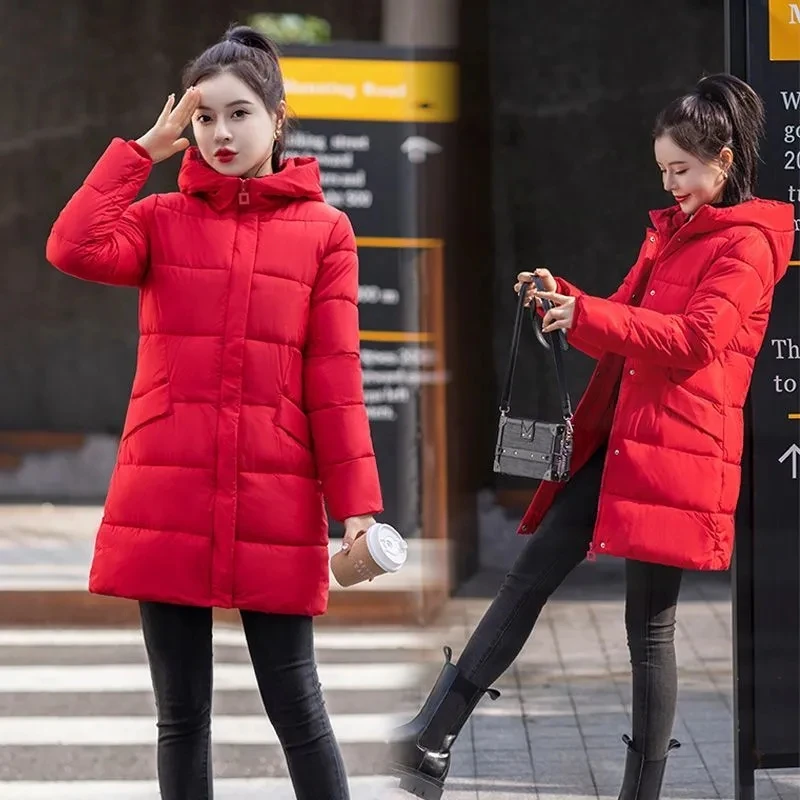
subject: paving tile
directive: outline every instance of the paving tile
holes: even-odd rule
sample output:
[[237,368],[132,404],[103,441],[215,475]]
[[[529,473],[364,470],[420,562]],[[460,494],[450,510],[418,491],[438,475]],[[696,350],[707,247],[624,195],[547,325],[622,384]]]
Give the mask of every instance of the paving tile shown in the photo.
[[769,777],[773,785],[781,800],[800,800],[800,770],[777,770],[769,772]]
[[732,718],[720,718],[719,719],[693,720],[688,720],[685,725],[692,739],[697,743],[710,744],[724,744],[733,752],[734,733]]
[[489,778],[503,778],[516,781],[533,782],[533,768],[530,755],[527,751],[516,751],[502,750],[500,751],[476,751],[476,776],[482,780]]
[[475,720],[473,730],[475,748],[477,753],[487,750],[492,751],[523,751],[527,755],[529,747],[524,722],[519,714],[515,717],[509,717],[483,718]]
[[565,796],[582,795],[595,796],[595,788],[588,761],[582,745],[572,747],[554,748],[535,750],[532,755],[537,787],[542,798],[547,796],[544,787],[556,789]]
[[452,764],[450,774],[450,780],[455,779],[468,778],[473,780],[476,776],[476,770],[474,756],[471,751],[452,752]]

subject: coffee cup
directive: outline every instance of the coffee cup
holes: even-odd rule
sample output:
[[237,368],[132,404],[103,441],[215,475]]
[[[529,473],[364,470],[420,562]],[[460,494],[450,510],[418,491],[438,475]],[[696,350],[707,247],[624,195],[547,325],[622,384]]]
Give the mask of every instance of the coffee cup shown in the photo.
[[337,552],[331,559],[331,570],[337,582],[343,587],[349,587],[364,581],[370,581],[382,574],[397,572],[407,561],[407,544],[399,533],[392,526],[382,523],[372,524],[364,533],[357,536],[349,550]]

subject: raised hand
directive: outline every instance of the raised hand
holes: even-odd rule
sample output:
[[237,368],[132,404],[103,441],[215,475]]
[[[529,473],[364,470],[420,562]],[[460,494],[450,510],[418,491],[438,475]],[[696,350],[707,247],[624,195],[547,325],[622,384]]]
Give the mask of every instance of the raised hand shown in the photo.
[[187,148],[191,142],[181,135],[191,120],[192,115],[197,108],[201,98],[200,90],[196,87],[190,87],[175,107],[175,94],[170,95],[155,124],[150,130],[137,140],[137,143],[147,151],[154,163],[158,163]]

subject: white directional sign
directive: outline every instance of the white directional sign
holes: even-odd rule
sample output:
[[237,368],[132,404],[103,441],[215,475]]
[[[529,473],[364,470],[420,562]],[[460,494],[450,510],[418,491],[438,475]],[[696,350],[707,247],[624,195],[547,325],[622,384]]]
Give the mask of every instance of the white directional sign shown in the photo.
[[798,476],[798,456],[800,456],[800,447],[796,444],[792,444],[783,454],[778,460],[780,463],[784,463],[787,459],[791,459],[792,479],[796,480]]

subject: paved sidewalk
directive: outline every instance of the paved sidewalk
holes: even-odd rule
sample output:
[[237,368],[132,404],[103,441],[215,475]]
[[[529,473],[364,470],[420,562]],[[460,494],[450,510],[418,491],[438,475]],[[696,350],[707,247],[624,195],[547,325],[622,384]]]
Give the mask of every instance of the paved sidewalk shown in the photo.
[[[617,800],[625,757],[620,735],[630,731],[630,672],[624,627],[622,562],[600,558],[595,564],[582,564],[546,605],[533,634],[514,666],[496,685],[503,694],[496,703],[484,698],[454,750],[454,770],[443,800],[579,800]],[[734,800],[730,586],[728,575],[686,574],[681,594],[676,637],[679,663],[679,706],[674,735],[683,745],[671,754],[662,799],[682,798]],[[443,639],[458,653],[487,606],[503,574],[485,571],[470,583],[452,603]],[[800,771],[757,773],[758,800],[795,800],[800,797]]]

